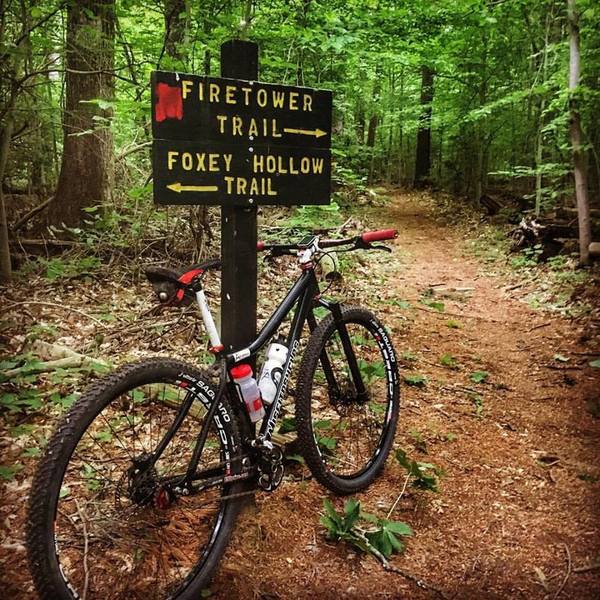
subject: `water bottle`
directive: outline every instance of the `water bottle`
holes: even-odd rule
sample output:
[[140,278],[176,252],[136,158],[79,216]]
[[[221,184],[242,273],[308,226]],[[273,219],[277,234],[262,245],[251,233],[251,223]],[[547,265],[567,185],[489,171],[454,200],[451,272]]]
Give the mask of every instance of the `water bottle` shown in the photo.
[[288,348],[283,344],[281,339],[279,338],[269,346],[267,353],[267,358],[263,366],[259,380],[259,387],[262,398],[265,403],[269,405],[274,401],[279,383],[283,372],[283,367],[286,361],[288,353]]
[[256,380],[253,376],[252,368],[247,364],[240,364],[230,369],[230,374],[236,386],[239,396],[244,403],[248,412],[251,422],[254,423],[264,418],[265,412]]

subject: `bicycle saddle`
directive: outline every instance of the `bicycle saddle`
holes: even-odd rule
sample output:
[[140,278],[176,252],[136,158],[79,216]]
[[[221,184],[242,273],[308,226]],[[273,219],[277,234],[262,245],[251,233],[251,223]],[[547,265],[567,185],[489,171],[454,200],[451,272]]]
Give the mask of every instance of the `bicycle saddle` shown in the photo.
[[194,299],[194,294],[189,285],[195,277],[210,269],[221,269],[221,259],[214,258],[198,264],[182,267],[178,269],[159,266],[150,266],[145,269],[146,276],[162,304],[176,306],[188,306]]

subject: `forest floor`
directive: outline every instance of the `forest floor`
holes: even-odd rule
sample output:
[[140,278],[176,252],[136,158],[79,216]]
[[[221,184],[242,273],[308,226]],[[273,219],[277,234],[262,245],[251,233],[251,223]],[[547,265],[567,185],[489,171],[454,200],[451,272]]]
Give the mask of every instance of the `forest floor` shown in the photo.
[[[421,385],[403,385],[401,413],[395,447],[405,448],[414,459],[438,465],[444,471],[438,494],[403,487],[406,473],[391,456],[383,474],[367,491],[357,496],[365,510],[385,517],[393,506],[391,518],[409,523],[414,531],[404,553],[391,559],[392,564],[438,588],[449,598],[598,598],[600,594],[600,419],[594,416],[600,400],[600,370],[588,364],[600,355],[600,340],[590,338],[579,322],[529,306],[530,286],[474,257],[468,249],[465,229],[433,218],[430,198],[418,193],[395,193],[389,206],[372,209],[364,220],[374,227],[396,227],[400,233],[392,260],[382,253],[355,264],[356,272],[350,295],[367,301],[391,329],[404,376],[424,375]],[[214,598],[436,598],[436,592],[421,589],[410,579],[384,570],[373,557],[357,553],[351,547],[326,541],[319,517],[327,494],[301,467],[272,494],[257,495],[255,504],[246,507],[211,588]],[[33,598],[24,560],[23,534],[24,506],[34,461],[26,459],[24,469],[4,486],[0,519],[2,533],[0,560],[3,598]],[[68,295],[70,305],[91,313],[93,304],[113,300],[123,280],[106,284],[90,283],[90,293],[78,304]],[[23,443],[2,432],[3,463],[23,450]],[[92,323],[71,312],[71,325],[89,339],[97,332]],[[29,306],[30,316],[48,321],[53,307]],[[14,300],[36,297],[36,291],[13,288],[7,295]],[[162,349],[153,341],[129,351],[138,355]],[[140,307],[133,289],[123,303],[130,311]],[[66,290],[44,298],[58,304],[67,297]],[[345,500],[330,497],[339,510]],[[69,342],[64,331],[59,343]],[[10,331],[2,333],[11,345]],[[360,283],[361,272],[369,283]]]

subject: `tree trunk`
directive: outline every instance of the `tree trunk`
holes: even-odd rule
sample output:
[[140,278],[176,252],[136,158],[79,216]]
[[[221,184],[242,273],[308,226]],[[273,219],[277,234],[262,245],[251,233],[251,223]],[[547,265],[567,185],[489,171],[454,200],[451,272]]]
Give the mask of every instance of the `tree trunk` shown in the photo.
[[423,65],[421,71],[422,78],[420,103],[421,105],[421,115],[419,119],[419,127],[417,136],[417,140],[414,183],[415,187],[423,187],[428,184],[430,175],[431,165],[431,126],[434,72],[429,66]]
[[110,199],[112,190],[113,146],[109,120],[112,113],[111,108],[103,109],[93,100],[111,101],[114,93],[114,0],[84,0],[68,3],[66,50],[66,98],[63,119],[64,142],[61,168],[54,202],[50,205],[49,217],[50,223],[58,225],[77,226],[81,224],[84,208],[105,203]]
[[169,68],[180,67],[185,67],[187,63],[188,51],[187,37],[188,33],[189,15],[189,6],[187,0],[164,0],[164,7],[165,31],[165,54],[172,59],[169,64]]
[[9,242],[7,218],[4,196],[2,186],[12,133],[14,124],[12,113],[12,107],[10,107],[8,117],[2,130],[2,134],[0,138],[0,280],[9,282],[12,278],[12,268]]
[[366,143],[367,147],[373,148],[375,145],[377,127],[379,119],[377,114],[373,114],[369,120],[367,137],[367,141]]
[[570,134],[572,146],[576,197],[578,214],[580,255],[580,262],[584,265],[589,264],[589,248],[591,241],[591,228],[585,155],[582,145],[583,139],[577,94],[580,76],[580,50],[579,17],[576,6],[576,0],[567,0],[570,38],[569,87],[570,95],[569,105],[570,113]]

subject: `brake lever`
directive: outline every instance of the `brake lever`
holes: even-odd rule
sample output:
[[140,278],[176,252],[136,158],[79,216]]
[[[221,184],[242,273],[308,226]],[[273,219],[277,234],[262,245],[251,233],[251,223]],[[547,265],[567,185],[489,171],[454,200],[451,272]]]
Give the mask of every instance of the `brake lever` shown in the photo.
[[384,245],[372,245],[371,243],[360,240],[356,242],[355,248],[359,249],[370,250],[381,250],[392,253],[392,249]]
[[367,249],[376,250],[381,250],[392,253],[392,249],[391,248],[384,245],[369,245],[371,246]]

